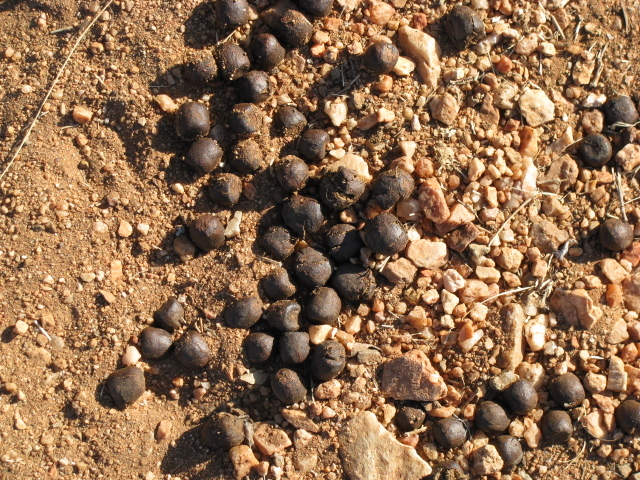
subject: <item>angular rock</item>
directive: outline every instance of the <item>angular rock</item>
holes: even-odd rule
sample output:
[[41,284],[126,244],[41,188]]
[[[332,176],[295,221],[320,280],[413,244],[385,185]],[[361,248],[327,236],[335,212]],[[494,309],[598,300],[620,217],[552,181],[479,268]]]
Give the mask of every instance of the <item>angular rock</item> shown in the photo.
[[504,463],[495,446],[491,445],[485,445],[473,452],[473,470],[479,475],[492,475],[500,472],[504,465]]
[[611,344],[619,344],[629,339],[629,335],[627,322],[624,318],[620,318],[614,322],[611,328],[607,337],[607,342]]
[[440,184],[435,178],[429,178],[419,187],[418,199],[423,210],[425,217],[437,224],[441,223],[447,220],[450,215],[450,211]]
[[385,394],[397,400],[434,401],[444,397],[447,392],[447,387],[442,377],[432,366],[427,356],[421,350],[411,350],[401,357],[385,362],[382,378],[382,389]]
[[378,422],[375,415],[370,412],[362,412],[346,423],[338,435],[339,451],[345,473],[350,480],[419,480],[431,473],[432,469],[417,453],[414,448],[402,444]]
[[629,276],[629,274],[625,268],[616,260],[611,258],[607,258],[600,261],[600,267],[603,273],[612,284],[620,284],[623,280]]
[[568,322],[573,325],[580,325],[589,330],[603,314],[602,310],[594,305],[592,300],[586,291],[582,289],[578,289],[571,291],[564,290],[561,288],[556,288],[550,300],[551,310],[560,315]]
[[496,262],[499,266],[506,270],[510,272],[516,272],[520,266],[525,256],[518,250],[514,248],[507,247],[503,247],[499,256],[497,257]]
[[326,168],[326,172],[336,171],[341,167],[349,168],[355,172],[358,178],[366,183],[370,182],[373,178],[369,171],[368,163],[361,157],[352,153],[347,153],[340,159],[330,164]]
[[503,341],[501,346],[501,350],[497,358],[497,365],[501,368],[509,370],[514,370],[523,361],[525,349],[524,346],[524,329],[525,315],[523,309],[520,304],[512,303],[503,307],[500,312],[503,328]]
[[613,416],[609,415],[612,420],[608,422],[606,418],[608,416],[601,410],[597,410],[582,417],[580,421],[585,429],[595,438],[602,438],[607,436],[615,427],[615,422],[612,426],[611,421],[614,421]]
[[443,267],[448,261],[448,252],[446,244],[442,242],[432,242],[425,239],[420,239],[409,242],[408,247],[407,245],[405,256],[418,267],[433,269]]
[[299,410],[287,409],[283,409],[281,413],[286,421],[287,421],[297,429],[303,429],[310,432],[315,433],[319,432],[320,428],[314,421],[310,419],[306,412]]
[[625,366],[623,360],[616,356],[611,356],[609,363],[609,369],[607,377],[607,389],[616,392],[622,392],[627,390],[628,374],[625,370]]
[[468,223],[463,225],[446,236],[444,240],[448,247],[458,252],[464,251],[478,236],[480,232],[478,228],[472,223]]
[[475,220],[474,214],[465,206],[457,202],[450,210],[450,217],[445,221],[436,225],[436,229],[439,234],[443,235],[463,225],[471,222]]
[[266,423],[257,423],[254,428],[254,432],[253,441],[263,454],[270,456],[276,453],[280,453],[292,445],[292,443],[286,432],[279,427]]
[[543,90],[534,90],[527,88],[522,94],[518,102],[519,107],[529,126],[533,127],[537,127],[551,121],[555,118],[555,108],[554,104],[549,98]]
[[443,93],[445,94],[435,96],[431,101],[429,105],[431,112],[433,118],[448,126],[450,126],[454,124],[459,111],[459,105],[457,100],[454,96],[447,92]]
[[623,280],[621,284],[623,291],[624,301],[625,307],[629,310],[635,312],[640,312],[640,275],[633,275]]
[[390,282],[395,284],[410,283],[412,282],[417,272],[416,266],[408,260],[404,258],[401,258],[392,262],[388,262],[380,273],[387,278]]
[[403,26],[398,31],[398,44],[403,50],[406,55],[416,62],[417,70],[420,78],[425,85],[430,89],[436,89],[441,73],[441,63],[440,59],[441,51],[440,47],[436,40],[428,34],[416,29],[411,28],[407,26]]
[[635,169],[640,163],[640,145],[633,143],[629,143],[622,148],[616,155],[615,158],[616,162],[620,165],[625,172],[629,172]]
[[547,192],[556,193],[567,190],[575,184],[578,178],[579,170],[577,163],[568,155],[564,155],[553,161],[545,174],[541,175],[538,179],[538,185],[540,189]]
[[245,445],[237,445],[239,446],[232,447],[229,452],[229,456],[233,465],[236,480],[241,480],[250,474],[252,468],[257,466],[260,463],[249,446]]
[[564,230],[560,230],[556,225],[556,224],[547,220],[544,220],[537,218],[532,219],[532,224],[530,232],[534,246],[538,247],[542,253],[552,253],[558,249],[560,245],[569,239],[569,234]]

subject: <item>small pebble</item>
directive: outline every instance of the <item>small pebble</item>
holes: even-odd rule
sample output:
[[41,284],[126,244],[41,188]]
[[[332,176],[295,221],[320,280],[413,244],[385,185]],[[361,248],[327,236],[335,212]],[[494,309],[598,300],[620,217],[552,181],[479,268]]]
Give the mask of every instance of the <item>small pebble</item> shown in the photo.
[[174,353],[175,358],[184,366],[193,369],[207,365],[212,358],[212,354],[208,345],[203,336],[199,333],[195,331],[188,331],[177,341]]
[[206,105],[195,102],[186,102],[180,106],[176,114],[175,125],[177,135],[185,141],[193,141],[208,134],[210,130],[210,122],[209,111]]
[[203,175],[207,174],[211,172],[220,165],[224,153],[218,143],[214,140],[210,138],[201,138],[193,143],[185,156],[184,160],[185,164],[195,170],[198,174]]
[[615,252],[619,252],[624,250],[632,244],[634,237],[633,227],[629,224],[619,219],[606,219],[601,225],[598,232],[600,244],[606,249]]
[[215,54],[217,63],[219,68],[220,76],[226,81],[234,81],[241,77],[250,70],[250,62],[248,57],[241,47],[232,43],[225,43],[219,46]]
[[285,224],[299,236],[302,237],[315,234],[320,228],[324,221],[324,216],[319,202],[311,197],[295,195],[283,202],[282,210],[282,214]]
[[484,401],[477,406],[474,422],[477,427],[489,436],[496,436],[506,431],[509,426],[510,421],[503,407],[496,403],[491,401]]
[[207,188],[207,193],[210,200],[216,204],[224,206],[231,206],[236,204],[240,199],[242,191],[242,181],[238,176],[230,173],[221,173],[212,177]]
[[366,50],[362,58],[364,68],[374,74],[380,75],[390,72],[395,67],[399,57],[398,49],[391,43],[385,41],[382,41],[371,44]]
[[257,170],[261,167],[263,159],[262,149],[258,143],[252,139],[244,139],[235,144],[228,153],[227,158],[227,163],[236,171],[244,174],[251,173]]
[[291,236],[286,228],[278,226],[271,226],[266,233],[261,236],[260,243],[265,252],[277,260],[282,261],[289,257],[294,252],[294,245]]
[[144,374],[140,368],[133,366],[129,366],[118,370],[109,375],[106,382],[109,393],[118,409],[124,409],[136,401],[142,396],[146,389]]
[[93,116],[93,112],[82,106],[75,106],[72,112],[72,117],[75,122],[81,125],[84,125],[90,122]]
[[126,366],[135,365],[142,357],[139,350],[133,345],[128,345],[123,355],[121,360],[122,364]]
[[346,363],[346,352],[344,346],[339,342],[332,340],[326,340],[316,347],[312,354],[310,369],[313,376],[320,382],[326,382],[336,377],[344,370]]
[[287,332],[296,331],[300,329],[299,318],[301,311],[301,306],[296,302],[292,300],[280,300],[270,305],[266,312],[265,317],[269,325],[273,328],[281,332]]
[[367,246],[372,250],[377,253],[390,256],[398,253],[403,250],[408,242],[408,237],[404,227],[400,222],[397,217],[390,213],[381,213],[368,222],[365,228],[365,236],[364,240]]
[[189,235],[194,244],[200,249],[206,252],[219,248],[224,244],[225,237],[224,234],[224,227],[216,215],[206,213],[201,215],[191,222],[189,226]]
[[248,360],[253,363],[262,363],[267,361],[272,355],[275,339],[270,335],[263,333],[252,333],[245,339],[244,344],[245,352]]
[[309,355],[310,351],[309,336],[308,332],[286,332],[281,335],[278,344],[280,358],[284,365],[292,365],[299,364],[305,361]]
[[159,359],[167,353],[173,344],[173,336],[164,329],[152,327],[147,327],[141,331],[139,341],[141,353],[144,358],[152,360]]
[[184,320],[184,309],[181,303],[174,297],[170,297],[154,314],[155,323],[161,328],[170,332],[172,332],[180,327]]
[[289,405],[300,402],[307,396],[307,390],[300,378],[299,374],[292,370],[286,368],[282,368],[271,378],[271,388],[278,399],[286,405]]
[[268,33],[261,33],[255,37],[251,45],[251,51],[255,64],[264,70],[267,71],[271,70],[277,66],[283,61],[286,51],[274,36]]
[[295,255],[293,269],[297,279],[307,288],[312,289],[323,286],[330,279],[332,272],[332,266],[330,260],[323,254],[319,251],[309,247],[301,250]]
[[434,438],[439,445],[446,449],[450,449],[459,447],[466,441],[467,435],[467,429],[465,423],[457,417],[449,417],[437,421],[434,426]]
[[226,325],[231,328],[242,328],[246,329],[250,328],[258,322],[262,316],[263,312],[263,302],[256,296],[247,296],[233,302],[224,312],[224,317]]
[[326,157],[327,149],[327,145],[330,140],[330,138],[326,131],[319,129],[309,129],[303,133],[298,142],[298,150],[303,158],[311,162],[320,162]]
[[545,441],[550,444],[564,444],[572,437],[574,431],[571,418],[567,412],[562,410],[550,410],[545,412],[541,421],[541,429],[542,435]]
[[272,301],[283,300],[292,297],[296,292],[296,286],[291,281],[288,271],[283,268],[277,268],[263,277],[261,281],[261,285],[267,297]]
[[306,184],[309,177],[309,169],[306,163],[300,158],[292,155],[288,155],[276,162],[274,165],[275,172],[278,182],[283,189],[288,192],[295,192],[301,190]]
[[308,298],[305,307],[305,317],[310,321],[333,326],[337,326],[337,321],[342,307],[342,303],[337,293],[333,288],[325,287],[320,287],[311,293]]
[[29,328],[29,325],[25,322],[21,320],[18,320],[15,324],[13,329],[13,333],[17,335],[22,335],[26,334]]

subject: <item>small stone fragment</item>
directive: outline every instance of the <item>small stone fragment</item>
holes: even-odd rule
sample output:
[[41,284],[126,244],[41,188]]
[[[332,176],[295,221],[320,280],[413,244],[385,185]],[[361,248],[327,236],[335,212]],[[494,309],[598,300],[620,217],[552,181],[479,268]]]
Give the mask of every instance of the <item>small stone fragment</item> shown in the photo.
[[392,360],[388,360],[384,365],[382,380],[382,390],[389,396],[397,400],[434,401],[445,396],[447,391],[446,385],[442,377],[432,366],[427,356],[421,350],[411,350],[400,357]]
[[540,90],[535,90],[527,88],[521,95],[518,103],[519,107],[529,126],[534,128],[549,122],[555,118],[555,108],[554,104],[548,97],[544,91]]

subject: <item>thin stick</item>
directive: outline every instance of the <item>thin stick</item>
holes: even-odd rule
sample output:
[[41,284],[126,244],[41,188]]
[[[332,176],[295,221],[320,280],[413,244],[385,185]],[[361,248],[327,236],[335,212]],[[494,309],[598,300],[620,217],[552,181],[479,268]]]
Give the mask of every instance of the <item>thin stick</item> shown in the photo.
[[479,303],[483,304],[487,302],[491,301],[502,296],[509,295],[522,292],[525,291],[531,290],[531,289],[535,288],[535,284],[534,286],[522,287],[502,292],[486,299]]
[[516,209],[503,223],[496,232],[488,244],[489,247],[491,247],[493,242],[505,226],[514,216],[533,200],[538,195],[533,195],[525,201],[518,207]]
[[39,118],[45,104],[49,99],[54,89],[57,84],[76,49],[92,27],[111,4],[114,0],[108,0],[104,7],[102,8],[80,34],[74,44],[61,66],[58,72],[40,105],[31,120],[22,139],[19,143],[14,154],[10,157],[8,164],[4,169],[0,175],[0,181],[11,167],[26,143]]
[[625,222],[628,222],[625,206],[624,195],[622,190],[622,186],[621,177],[619,170],[612,168],[613,173],[614,175],[615,183],[620,203],[622,215]]
[[625,29],[625,33],[629,35],[629,21],[626,7],[625,2],[624,0],[620,0],[620,2]]
[[552,21],[554,24],[554,25],[563,39],[566,40],[566,37],[558,22],[556,18],[553,14],[550,14]]

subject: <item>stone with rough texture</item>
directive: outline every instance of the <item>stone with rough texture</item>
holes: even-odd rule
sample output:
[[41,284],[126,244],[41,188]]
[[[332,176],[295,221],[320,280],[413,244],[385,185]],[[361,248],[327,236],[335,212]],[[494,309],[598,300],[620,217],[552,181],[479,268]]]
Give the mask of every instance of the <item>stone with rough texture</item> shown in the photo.
[[409,242],[406,251],[406,257],[418,267],[431,269],[444,267],[448,260],[448,254],[447,245],[442,242],[432,242],[425,239],[421,239]]
[[629,274],[619,262],[612,258],[608,258],[600,261],[600,267],[603,273],[611,283],[616,284],[620,284],[623,280],[629,276]]
[[620,318],[614,322],[609,331],[607,338],[608,343],[613,344],[619,344],[627,340],[629,337],[627,322],[624,318]]
[[525,348],[524,347],[524,329],[525,315],[523,309],[519,303],[512,303],[503,307],[500,312],[503,328],[503,341],[501,346],[501,350],[496,360],[498,367],[509,370],[513,370],[523,361]]
[[266,423],[259,423],[254,426],[254,432],[253,441],[263,454],[269,456],[283,451],[292,445],[292,443],[286,432],[279,427]]
[[249,446],[245,445],[237,445],[239,446],[232,447],[229,452],[229,456],[233,465],[236,480],[241,480],[250,474],[252,468],[257,466],[260,463]]
[[518,102],[519,107],[529,126],[533,127],[537,127],[551,121],[555,118],[555,108],[554,104],[549,98],[543,90],[534,90],[526,88],[522,94]]
[[297,429],[303,429],[310,432],[315,433],[319,432],[320,428],[314,421],[310,419],[306,412],[299,410],[287,409],[283,409],[281,413],[286,421],[287,421]]
[[385,362],[382,378],[382,389],[385,394],[397,400],[434,401],[444,397],[447,392],[447,387],[442,377],[432,366],[427,356],[421,350],[411,350],[402,356]]
[[439,234],[443,235],[463,225],[474,221],[476,216],[464,205],[457,203],[450,209],[450,215],[447,220],[437,225],[436,228]]
[[412,262],[404,258],[401,258],[395,261],[387,263],[380,273],[392,283],[396,284],[409,283],[414,279],[417,269]]
[[448,247],[458,252],[462,252],[477,238],[480,233],[479,229],[472,223],[468,223],[453,231],[445,237],[445,242]]
[[624,302],[626,308],[631,311],[636,312],[640,312],[640,275],[632,275],[624,280],[621,284],[622,285]]
[[341,167],[349,168],[354,171],[359,178],[366,183],[370,182],[373,178],[369,171],[368,163],[361,157],[352,153],[347,153],[340,159],[330,164],[326,168],[326,172],[336,171]]
[[499,256],[497,257],[496,262],[499,266],[506,270],[510,272],[516,272],[520,266],[525,256],[518,250],[514,248],[507,247],[503,247]]
[[547,172],[539,177],[538,181],[538,185],[540,189],[547,192],[556,193],[567,190],[575,184],[578,178],[579,170],[577,163],[568,155],[563,155],[552,162]]
[[346,423],[338,435],[339,451],[345,473],[350,480],[419,480],[431,473],[432,469],[417,453],[415,449],[401,443],[379,423],[374,414],[370,412],[362,412]]
[[604,412],[600,410],[592,412],[581,418],[580,422],[587,431],[595,438],[602,438],[608,435],[610,432],[611,423],[606,421]]
[[560,315],[568,322],[573,325],[580,325],[589,330],[603,314],[602,310],[598,307],[594,306],[593,300],[589,297],[588,292],[582,289],[577,289],[570,291],[564,290],[561,288],[556,288],[550,300],[551,310]]
[[430,89],[436,89],[441,73],[441,63],[440,59],[441,51],[440,47],[436,40],[425,32],[405,26],[398,29],[398,43],[406,55],[413,59],[416,63],[418,74],[423,83]]
[[634,143],[630,143],[626,145],[616,154],[615,159],[617,163],[621,166],[624,171],[629,172],[635,169],[640,163],[640,145]]
[[447,220],[451,214],[441,187],[437,179],[433,178],[429,178],[421,185],[418,194],[418,198],[420,205],[423,210],[425,217],[437,224],[441,223]]
[[569,239],[569,234],[564,230],[560,230],[555,223],[545,220],[540,219],[538,218],[532,219],[531,234],[534,246],[538,247],[542,253],[552,253],[558,249],[560,245]]
[[609,363],[609,369],[607,379],[607,389],[616,392],[624,392],[627,388],[628,378],[628,374],[625,370],[625,365],[622,359],[616,356],[611,356]]
[[485,445],[473,452],[473,470],[479,475],[489,475],[499,473],[505,464],[494,445]]
[[432,117],[448,126],[450,126],[454,124],[459,111],[459,105],[457,100],[454,96],[447,92],[443,93],[445,94],[435,96],[431,101],[429,105],[431,111]]

